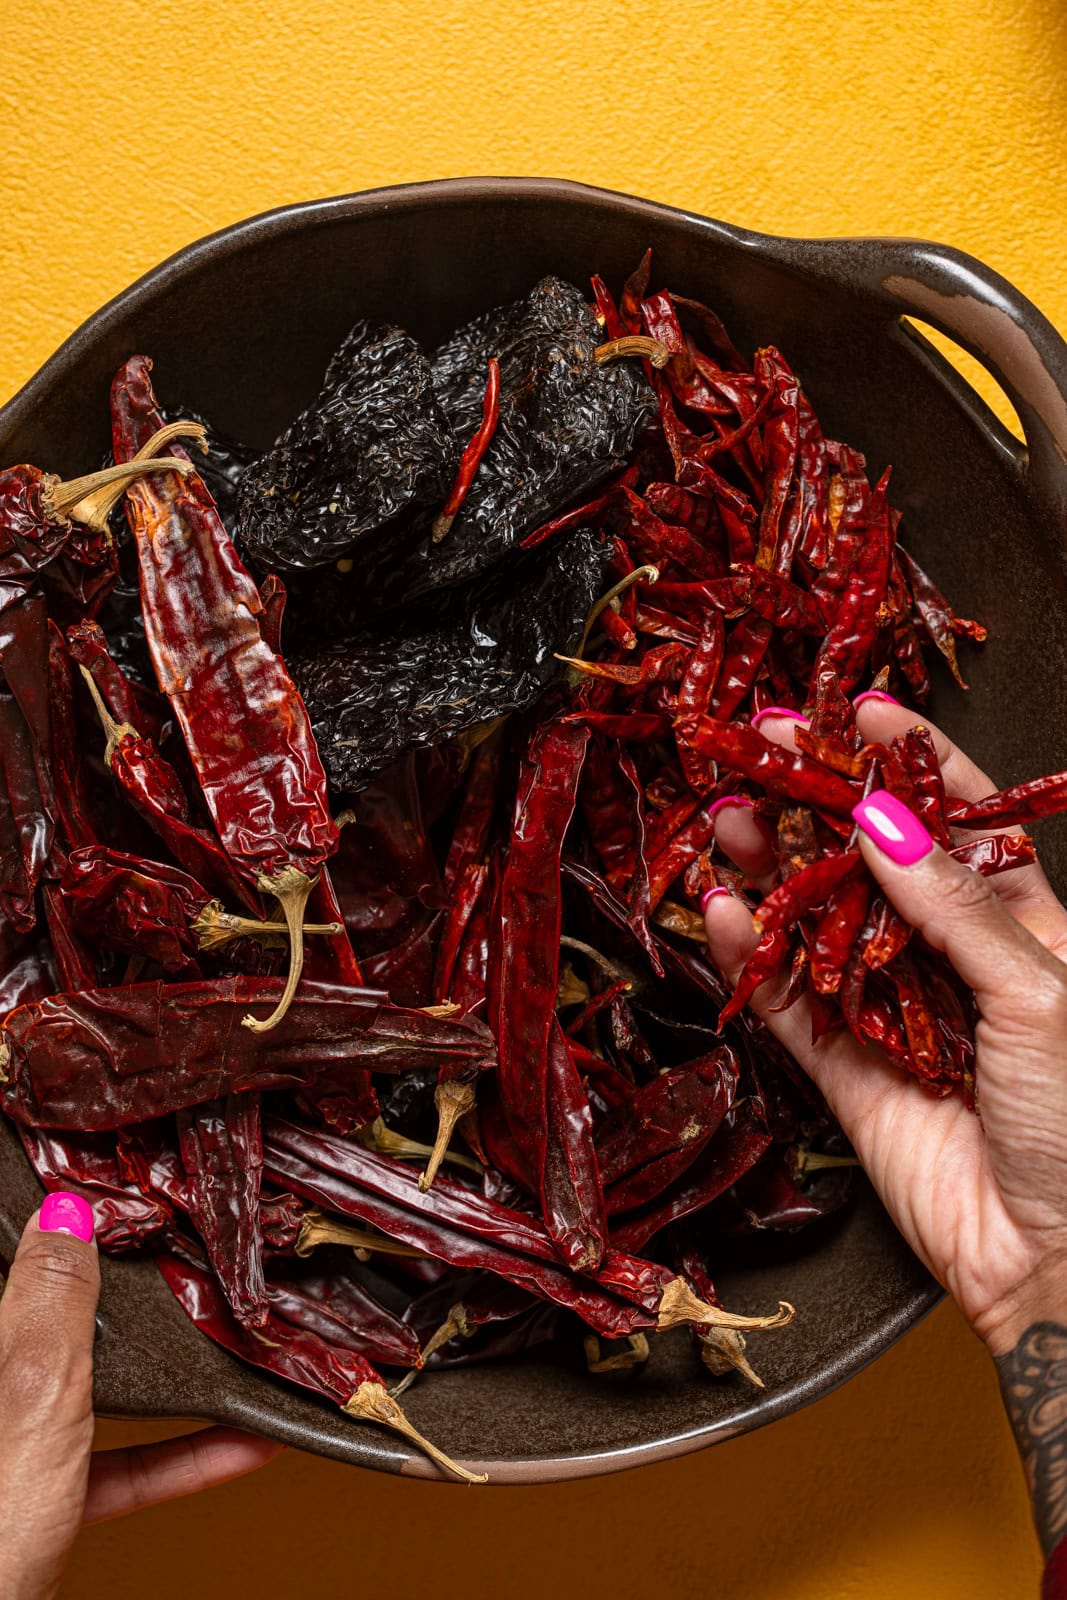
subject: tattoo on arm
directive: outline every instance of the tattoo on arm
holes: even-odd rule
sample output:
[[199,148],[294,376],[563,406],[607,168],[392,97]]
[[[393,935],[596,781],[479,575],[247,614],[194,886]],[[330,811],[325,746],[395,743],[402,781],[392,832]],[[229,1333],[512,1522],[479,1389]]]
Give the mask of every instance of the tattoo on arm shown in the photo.
[[996,1360],[1001,1389],[1028,1480],[1038,1534],[1046,1557],[1067,1531],[1067,1326],[1052,1321],[1032,1324],[1011,1351]]

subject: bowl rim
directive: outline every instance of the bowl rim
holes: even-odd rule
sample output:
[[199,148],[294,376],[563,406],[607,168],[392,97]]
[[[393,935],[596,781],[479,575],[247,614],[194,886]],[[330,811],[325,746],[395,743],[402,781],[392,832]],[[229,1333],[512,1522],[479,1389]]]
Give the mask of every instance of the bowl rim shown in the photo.
[[[1031,436],[1050,433],[1060,489],[1067,496],[1067,342],[1046,316],[1007,279],[967,252],[920,237],[868,235],[810,236],[761,232],[637,195],[555,177],[465,176],[388,185],[270,207],[190,241],[144,272],[84,319],[0,408],[0,432],[16,426],[55,371],[140,300],[195,271],[202,257],[224,255],[308,222],[329,222],[389,208],[436,208],[482,200],[520,204],[544,199],[624,211],[632,217],[670,218],[695,235],[761,253],[770,251],[800,272],[839,279],[844,261],[856,286],[877,294],[894,313],[924,317],[967,348],[1005,389],[1021,418],[1031,453],[1045,454],[1047,441]],[[1000,448],[1027,465],[1016,440],[949,363],[942,361],[942,374],[983,411],[982,422]],[[995,313],[1008,327],[973,326],[973,307]],[[1010,339],[1011,326],[1025,334],[1024,342]],[[966,303],[957,309],[947,304],[954,299]]]

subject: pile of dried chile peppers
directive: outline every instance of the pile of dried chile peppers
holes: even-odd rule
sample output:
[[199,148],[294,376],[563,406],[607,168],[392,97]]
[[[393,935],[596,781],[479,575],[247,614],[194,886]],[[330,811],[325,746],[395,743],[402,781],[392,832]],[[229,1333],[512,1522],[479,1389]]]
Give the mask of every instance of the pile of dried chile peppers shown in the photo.
[[[970,803],[946,795],[930,734],[921,724],[888,746],[862,742],[851,697],[873,686],[923,703],[930,645],[961,681],[957,641],[982,639],[900,544],[887,474],[872,487],[859,452],[825,437],[796,375],[773,347],[744,359],[707,306],[651,287],[647,255],[617,299],[595,278],[591,299],[555,277],[460,329],[433,352],[393,325],[358,322],[329,366],[320,395],[263,455],[157,404],[147,357],[127,360],[111,387],[114,467],[64,486],[26,465],[0,472],[0,1068],[3,1106],[45,1186],[79,1189],[94,1205],[102,1249],[148,1252],[196,1327],[236,1356],[415,1441],[447,1469],[470,1476],[414,1431],[397,1398],[423,1369],[501,1357],[549,1340],[583,1349],[591,1372],[641,1366],[653,1334],[686,1325],[706,1367],[757,1383],[743,1335],[789,1322],[791,1307],[749,1317],[722,1309],[714,1282],[724,1255],[758,1230],[794,1231],[834,1213],[848,1197],[852,1159],[821,1098],[745,1003],[766,978],[788,980],[784,1005],[808,997],[816,1035],[847,1028],[933,1092],[974,1095],[974,997],[881,897],[855,846],[850,810],[863,793],[885,786],[976,871],[991,874],[1033,859],[1026,825],[1067,805],[1067,773]],[[718,885],[750,904],[761,939],[732,994],[707,959],[699,904]],[[745,799],[778,848],[776,881],[759,898],[717,848],[716,804]],[[753,719],[772,706],[803,714],[792,751],[765,740]]]

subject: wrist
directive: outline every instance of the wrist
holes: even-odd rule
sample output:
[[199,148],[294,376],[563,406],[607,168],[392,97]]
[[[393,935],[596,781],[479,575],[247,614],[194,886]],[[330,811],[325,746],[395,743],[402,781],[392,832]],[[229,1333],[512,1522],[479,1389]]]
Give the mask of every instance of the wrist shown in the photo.
[[1015,1349],[1028,1330],[1038,1324],[1052,1323],[1067,1327],[1067,1259],[1057,1256],[1032,1273],[1010,1293],[975,1321],[974,1329],[996,1360]]

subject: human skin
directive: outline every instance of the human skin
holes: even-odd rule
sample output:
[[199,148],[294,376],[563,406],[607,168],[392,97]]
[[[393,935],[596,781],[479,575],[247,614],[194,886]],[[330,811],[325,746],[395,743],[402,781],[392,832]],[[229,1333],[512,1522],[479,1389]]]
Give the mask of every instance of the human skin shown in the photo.
[[[948,1291],[994,1358],[1033,1496],[1035,1520],[1046,1554],[1067,1529],[1067,913],[1036,863],[987,880],[932,845],[904,865],[861,830],[858,840],[865,860],[892,904],[975,990],[980,1016],[976,1034],[979,1116],[954,1097],[935,1100],[894,1068],[874,1046],[863,1047],[843,1031],[811,1045],[810,1013],[803,999],[784,1013],[771,1009],[783,995],[784,977],[757,990],[751,1005],[819,1086],[893,1219],[908,1242]],[[729,979],[735,979],[758,938],[747,908],[730,896],[714,895],[705,911],[710,954]],[[717,841],[757,886],[766,886],[774,862],[770,847],[751,811],[730,807],[717,817]],[[997,789],[995,784],[936,728],[931,728],[949,794],[977,799]],[[857,709],[863,738],[887,742],[920,720],[894,702],[866,698]],[[782,744],[793,745],[796,722],[782,717],[765,717],[760,732]]]
[[156,1444],[93,1454],[92,1374],[95,1321],[100,1282],[96,1244],[67,1232],[42,1229],[38,1212],[29,1220],[13,1260],[0,1304],[0,1502],[5,1508],[3,1537],[0,1541],[0,1594],[7,1600],[49,1600],[56,1595],[70,1550],[81,1524],[105,1520],[232,1479],[267,1463],[282,1447],[222,1427]]

